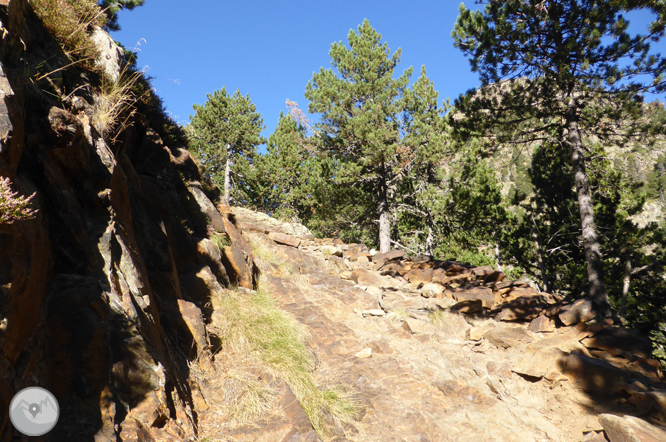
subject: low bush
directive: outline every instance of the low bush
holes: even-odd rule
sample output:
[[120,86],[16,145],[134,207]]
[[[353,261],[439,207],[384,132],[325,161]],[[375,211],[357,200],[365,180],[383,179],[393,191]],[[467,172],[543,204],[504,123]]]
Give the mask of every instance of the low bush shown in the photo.
[[5,224],[11,224],[17,221],[34,218],[37,212],[31,208],[31,200],[35,197],[35,193],[29,197],[18,196],[17,192],[12,191],[11,186],[11,180],[8,178],[0,178],[0,225]]

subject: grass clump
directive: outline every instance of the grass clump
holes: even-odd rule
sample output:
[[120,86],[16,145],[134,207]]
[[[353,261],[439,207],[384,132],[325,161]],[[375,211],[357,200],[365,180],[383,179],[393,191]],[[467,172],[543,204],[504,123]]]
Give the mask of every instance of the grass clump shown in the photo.
[[220,253],[222,253],[224,248],[225,248],[231,245],[231,241],[228,235],[226,234],[215,234],[210,237],[211,242],[217,247]]
[[221,340],[221,353],[232,360],[240,358],[249,358],[274,377],[282,379],[289,385],[310,419],[313,426],[320,435],[325,436],[327,425],[352,421],[357,411],[355,404],[345,397],[343,392],[333,389],[321,390],[316,386],[312,374],[314,367],[311,354],[306,345],[306,341],[309,337],[307,330],[290,315],[278,308],[273,298],[261,289],[255,293],[249,294],[235,291],[229,292],[227,297],[213,300],[213,306],[216,312],[212,326],[213,330]]
[[297,273],[294,268],[292,264],[280,260],[276,254],[269,250],[268,250],[266,246],[256,241],[251,241],[250,244],[254,258],[262,259],[276,266],[280,269],[282,277],[288,277],[293,275]]
[[[257,369],[256,362],[249,360],[239,360],[237,355],[232,359],[229,354],[224,357],[218,356],[215,364],[204,355],[190,364],[190,374],[198,383],[209,391],[222,392],[222,396],[218,397],[212,396],[210,401],[213,405],[200,420],[200,440],[225,440],[224,435],[225,428],[235,428],[246,425],[250,425],[261,419],[279,414],[278,392],[270,386],[268,380],[256,375]],[[233,366],[243,366],[244,370],[238,370]]]
[[121,132],[127,126],[130,119],[136,111],[135,105],[139,98],[133,91],[134,86],[143,74],[139,72],[131,70],[123,70],[116,80],[102,76],[102,83],[96,96],[93,111],[93,124],[106,139],[113,130],[117,128],[117,133]]
[[449,318],[451,314],[449,311],[439,308],[437,308],[429,313],[428,316],[429,321],[437,328],[441,328],[447,323]]
[[103,27],[106,23],[106,16],[95,0],[32,0],[33,9],[36,14],[52,37],[58,41],[66,55],[86,69],[92,71],[97,71],[96,62],[100,54],[90,36],[90,30],[95,27]]

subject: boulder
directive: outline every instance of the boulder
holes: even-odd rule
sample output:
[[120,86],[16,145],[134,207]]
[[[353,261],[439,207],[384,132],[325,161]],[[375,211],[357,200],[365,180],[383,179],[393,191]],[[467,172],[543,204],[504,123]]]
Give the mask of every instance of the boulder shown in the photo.
[[436,298],[444,292],[444,287],[439,284],[435,283],[426,283],[421,289],[421,293],[423,297],[430,298]]
[[207,346],[205,325],[203,321],[203,316],[201,311],[194,303],[179,299],[177,303],[181,318],[182,318],[187,328],[187,330],[191,335],[196,346],[196,351],[201,352]]
[[514,347],[518,345],[532,342],[534,339],[532,335],[524,329],[519,327],[497,327],[488,331],[484,336],[484,338],[496,346],[507,349],[507,348]]
[[458,301],[481,301],[483,307],[488,309],[492,308],[495,302],[495,296],[491,289],[483,287],[477,287],[470,290],[460,291],[454,292],[454,298]]
[[425,321],[417,319],[412,318],[408,318],[404,320],[402,327],[405,331],[411,334],[424,334],[433,333],[434,329],[433,325]]
[[181,289],[184,295],[189,299],[204,303],[208,302],[213,297],[223,297],[225,290],[218,280],[209,266],[204,266],[195,273],[186,275],[180,277]]
[[556,371],[558,361],[566,354],[556,348],[551,347],[543,348],[531,348],[528,346],[521,357],[512,367],[512,371],[519,374],[536,378],[540,378],[544,377],[550,373]]
[[621,327],[614,326],[605,328],[600,331],[593,336],[582,340],[581,343],[588,348],[598,349],[607,351],[613,354],[622,353],[627,353],[635,357],[648,358],[652,356],[652,343],[650,339],[637,330],[633,329],[628,329]]
[[275,232],[271,232],[268,236],[272,240],[277,243],[287,245],[296,248],[298,248],[301,242],[301,240],[292,236],[280,233]]
[[213,229],[218,232],[225,232],[225,225],[221,216],[217,209],[204,193],[202,190],[195,186],[190,185],[188,189],[190,193],[194,198],[202,213],[207,216]]
[[324,245],[320,248],[320,252],[325,256],[335,256],[342,257],[343,253],[339,248],[333,245]]
[[480,327],[474,327],[470,328],[466,336],[468,340],[476,341],[480,341],[489,330],[496,327],[496,323],[492,322]]
[[543,313],[547,305],[544,299],[539,296],[531,296],[533,297],[524,296],[507,303],[501,304],[501,310],[495,317],[496,320],[507,321],[512,321],[533,320]]
[[204,263],[212,270],[220,283],[226,286],[230,286],[230,281],[223,264],[220,251],[215,244],[213,244],[208,238],[202,238],[197,244],[197,250]]
[[483,282],[486,284],[497,283],[506,280],[506,276],[503,272],[497,271],[496,271],[489,274],[484,277]]
[[385,253],[377,253],[372,257],[372,261],[376,263],[381,263],[395,260],[403,258],[406,252],[399,250],[394,249],[390,251]]
[[418,286],[418,285],[425,284],[431,282],[433,275],[433,271],[430,267],[425,269],[413,269],[408,272],[404,277],[410,284]]
[[469,271],[468,268],[458,263],[452,262],[446,269],[446,274],[449,276],[453,276],[458,275],[462,273],[466,273]]
[[364,286],[372,286],[380,288],[393,288],[398,284],[394,279],[390,278],[383,277],[374,272],[369,271],[364,269],[356,269],[352,271],[351,278],[355,283]]
[[617,393],[624,385],[623,377],[625,373],[622,369],[617,368],[605,361],[584,355],[576,352],[573,352],[567,356],[562,358],[559,362],[559,368],[562,373],[567,376],[574,386],[590,393],[604,395],[611,395]]
[[99,52],[96,62],[97,65],[111,80],[116,81],[120,75],[120,67],[123,56],[122,51],[109,34],[100,28],[95,28],[92,33],[91,38],[96,48]]
[[449,276],[445,273],[440,273],[442,274],[433,275],[431,282],[436,282],[444,286],[454,287],[458,287],[469,282],[469,281],[473,279],[473,275],[471,273],[454,275],[455,276]]
[[608,442],[603,432],[598,432],[592,431],[584,435],[582,442]]
[[476,277],[478,279],[484,280],[487,276],[495,272],[495,270],[490,266],[483,266],[481,267],[476,267],[471,270],[472,272]]
[[227,273],[232,281],[242,287],[249,289],[253,289],[253,263],[251,250],[241,247],[238,242],[234,242],[231,246],[224,248],[222,256],[224,264],[227,270]]
[[556,328],[555,322],[550,318],[544,315],[542,315],[532,320],[528,326],[528,330],[534,333],[553,332]]
[[464,300],[466,301],[461,301],[451,306],[450,310],[453,312],[466,314],[471,315],[477,313],[483,312],[483,301],[479,300]]
[[617,416],[609,414],[600,414],[599,421],[603,428],[609,442],[661,442],[666,441],[666,431],[662,428],[657,427],[641,419],[631,416]]
[[560,308],[559,315],[560,320],[567,326],[573,325],[582,322],[586,322],[594,319],[597,315],[596,311],[594,311],[592,301],[583,299],[579,299],[572,304],[567,305]]

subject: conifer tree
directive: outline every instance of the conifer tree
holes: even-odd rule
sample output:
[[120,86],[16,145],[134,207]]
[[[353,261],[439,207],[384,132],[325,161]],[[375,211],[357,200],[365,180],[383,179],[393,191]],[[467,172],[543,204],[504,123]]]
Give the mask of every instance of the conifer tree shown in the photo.
[[312,199],[313,188],[317,170],[316,158],[312,149],[306,146],[306,127],[298,123],[291,114],[284,115],[281,111],[276,130],[269,136],[265,154],[257,158],[256,165],[257,173],[253,185],[262,187],[256,190],[256,207],[279,218],[288,219],[296,218],[300,221],[304,221],[310,206],[308,201]]
[[400,49],[391,55],[386,43],[381,43],[381,36],[366,20],[358,28],[358,33],[351,30],[348,35],[349,48],[339,41],[331,46],[330,55],[337,74],[331,69],[322,69],[314,74],[307,86],[305,95],[309,102],[309,112],[322,114],[319,130],[324,140],[323,149],[342,166],[336,172],[336,180],[341,186],[362,189],[373,198],[375,214],[362,213],[362,217],[374,216],[378,223],[379,249],[383,252],[389,251],[391,243],[391,211],[399,180],[403,178],[404,171],[400,153],[401,147],[400,120],[404,105],[403,95],[412,73],[412,68],[407,69],[397,80],[393,78],[394,70],[400,59]]
[[120,30],[117,14],[121,9],[126,9],[131,10],[144,4],[145,0],[100,0],[98,3],[105,11],[107,18],[106,26],[109,30],[116,31]]
[[[576,191],[588,277],[590,296],[602,316],[611,312],[604,280],[601,250],[586,167],[585,136],[595,136],[602,140],[621,135],[630,136],[639,125],[626,116],[638,116],[641,111],[641,94],[650,91],[660,92],[666,89],[663,73],[666,69],[666,60],[650,51],[650,44],[663,37],[666,20],[666,6],[660,1],[629,2],[625,1],[525,0],[489,1],[482,11],[471,12],[462,5],[453,33],[454,44],[469,56],[473,72],[479,72],[483,87],[456,100],[456,110],[468,117],[452,119],[462,134],[490,137],[496,142],[527,143],[547,140],[567,152],[571,162]],[[622,14],[627,8],[649,8],[659,16],[651,25],[646,35],[629,35],[627,21]],[[622,117],[627,124],[620,124]]]
[[[229,97],[224,87],[207,96],[207,102],[203,105],[193,105],[196,114],[190,117],[189,129],[192,146],[216,184],[223,186],[225,202],[230,202],[232,172],[241,182],[245,182],[258,146],[264,142],[260,134],[264,127],[263,120],[248,95],[242,96],[239,90]],[[236,202],[245,203],[239,199],[244,199],[243,189],[239,188],[239,197]]]

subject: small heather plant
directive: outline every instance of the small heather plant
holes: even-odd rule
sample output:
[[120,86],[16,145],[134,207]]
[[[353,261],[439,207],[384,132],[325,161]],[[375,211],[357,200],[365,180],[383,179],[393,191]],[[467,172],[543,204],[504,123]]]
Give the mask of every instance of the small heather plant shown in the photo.
[[29,197],[25,197],[19,196],[17,192],[12,191],[11,186],[11,180],[8,178],[0,178],[0,225],[5,224],[11,224],[17,221],[35,218],[37,211],[30,208],[31,202],[35,195],[34,193]]

